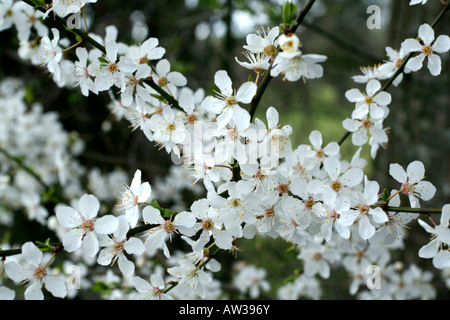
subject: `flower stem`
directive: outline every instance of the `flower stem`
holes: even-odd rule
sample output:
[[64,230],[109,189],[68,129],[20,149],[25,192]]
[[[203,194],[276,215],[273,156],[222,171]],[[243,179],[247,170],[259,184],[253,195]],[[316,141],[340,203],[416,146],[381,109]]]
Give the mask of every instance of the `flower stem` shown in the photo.
[[46,189],[50,189],[49,188],[40,176],[30,167],[25,164],[24,163],[24,159],[21,157],[14,156],[11,154],[6,150],[2,148],[0,148],[0,152],[4,155],[9,159],[13,161],[22,169],[27,172],[31,175],[37,180],[40,185]]
[[397,207],[387,206],[386,208],[385,206],[385,211],[401,212],[414,213],[421,213],[425,214],[438,213],[442,213],[442,209],[436,208],[419,208],[401,207]]

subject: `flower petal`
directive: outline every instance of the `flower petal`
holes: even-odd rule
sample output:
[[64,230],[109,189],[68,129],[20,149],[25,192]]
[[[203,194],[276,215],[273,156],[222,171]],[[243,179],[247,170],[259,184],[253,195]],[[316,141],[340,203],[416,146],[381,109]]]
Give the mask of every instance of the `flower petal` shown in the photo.
[[97,198],[93,195],[89,194],[85,194],[79,199],[78,204],[78,209],[81,214],[87,219],[91,219],[97,216],[100,206],[100,204]]
[[231,96],[233,92],[232,87],[232,82],[226,71],[222,70],[220,70],[215,73],[214,82],[218,88],[219,88],[221,93],[226,96]]
[[238,101],[247,104],[251,102],[256,93],[257,89],[257,87],[255,83],[251,82],[245,82],[245,83],[241,85],[237,92],[236,97]]

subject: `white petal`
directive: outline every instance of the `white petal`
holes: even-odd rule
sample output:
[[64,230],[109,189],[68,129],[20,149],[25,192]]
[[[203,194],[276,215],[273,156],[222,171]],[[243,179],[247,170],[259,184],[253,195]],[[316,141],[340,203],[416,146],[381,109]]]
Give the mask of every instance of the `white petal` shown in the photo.
[[371,209],[370,212],[373,218],[376,223],[383,223],[388,222],[389,218],[388,219],[387,215],[381,208],[377,207],[378,208]]
[[231,249],[232,245],[233,238],[230,233],[226,230],[220,230],[218,231],[214,231],[213,235],[215,240],[215,244],[220,248],[226,250],[227,250]]
[[26,242],[22,247],[22,257],[25,261],[31,265],[36,266],[40,264],[43,258],[43,254],[42,251],[40,251],[38,247],[31,242]]
[[274,128],[278,125],[279,119],[279,114],[277,110],[273,107],[269,107],[266,112],[266,116],[268,124],[268,127],[269,129]]
[[309,138],[309,140],[314,149],[317,150],[321,148],[323,141],[321,132],[316,130],[314,130],[310,133]]
[[438,253],[439,247],[439,243],[435,241],[431,241],[426,245],[421,247],[418,253],[419,257],[427,259],[428,258],[432,258]]
[[95,232],[96,232],[100,234],[111,234],[115,232],[118,228],[119,224],[117,217],[110,215],[105,215],[95,221]]
[[240,87],[237,92],[236,97],[238,101],[246,104],[250,103],[255,95],[257,90],[257,87],[255,83],[251,82],[247,82],[243,84]]
[[145,182],[139,187],[137,191],[138,201],[140,203],[146,202],[149,198],[151,195],[152,190],[150,184],[147,182]]
[[450,50],[450,37],[446,35],[440,35],[435,41],[433,45],[432,46],[433,51],[435,52],[442,53],[446,52]]
[[99,249],[99,244],[98,240],[96,236],[93,232],[88,232],[86,236],[84,238],[82,242],[81,247],[84,253],[89,257],[94,257],[97,253]]
[[424,59],[425,59],[425,55],[421,53],[421,54],[412,58],[407,62],[406,67],[407,68],[414,72],[415,72],[422,68]]
[[370,222],[368,216],[363,216],[359,221],[359,233],[362,239],[365,240],[370,239],[375,233],[375,228]]
[[164,223],[164,219],[162,218],[159,210],[151,206],[146,206],[142,211],[143,218],[145,223],[148,224],[160,224]]
[[401,45],[402,50],[408,53],[411,52],[421,51],[422,50],[422,46],[419,41],[418,41],[415,39],[406,39]]
[[438,254],[434,256],[432,263],[433,263],[433,266],[439,269],[443,269],[449,267],[450,267],[450,252],[446,250],[441,250]]
[[413,190],[419,194],[421,199],[427,201],[433,198],[436,192],[436,188],[434,185],[427,181],[421,181],[415,185]]
[[142,254],[145,250],[145,247],[141,240],[137,238],[133,238],[133,237],[124,243],[124,248],[127,253],[132,254],[138,255]]
[[374,102],[381,106],[386,106],[390,104],[392,100],[392,98],[390,94],[388,92],[382,91],[383,92],[379,92],[374,98]]
[[81,247],[82,239],[82,232],[80,232],[76,230],[72,230],[63,235],[63,245],[65,250],[69,252],[72,252],[79,249]]
[[368,139],[367,130],[362,128],[358,131],[352,134],[352,143],[356,146],[361,146],[365,144],[366,143]]
[[193,227],[196,221],[196,219],[192,213],[190,212],[185,211],[178,214],[177,214],[173,222],[176,226],[182,226],[188,228],[189,228]]
[[130,189],[133,191],[138,189],[141,183],[141,176],[142,174],[140,169],[136,170],[131,183],[130,185]]
[[133,279],[133,284],[137,291],[141,293],[143,293],[147,291],[147,290],[151,290],[153,287],[153,286],[149,284],[149,282],[145,280],[138,276],[135,276]]
[[117,57],[118,49],[118,44],[114,41],[108,41],[105,46],[106,50],[106,54],[109,61],[111,62],[115,62]]
[[365,98],[363,94],[361,93],[359,89],[351,89],[347,91],[346,90],[345,96],[350,102],[354,102],[364,100]]
[[390,164],[389,174],[397,181],[401,183],[403,183],[407,182],[408,178],[408,176],[404,169],[398,164]]
[[107,247],[103,249],[102,249],[99,254],[97,259],[97,263],[104,266],[107,266],[111,264],[111,262],[115,255],[112,247]]
[[324,169],[328,174],[331,180],[333,181],[337,180],[338,177],[340,173],[341,167],[340,161],[335,157],[328,157],[330,158],[326,158],[323,163],[324,165]]
[[26,277],[22,269],[22,267],[15,262],[13,261],[12,261],[5,264],[5,270],[8,277],[15,282],[19,283],[19,282],[23,281]]
[[355,132],[359,130],[361,126],[361,121],[346,118],[342,123],[342,124],[344,128],[345,129],[350,132]]
[[440,224],[443,225],[447,226],[449,225],[450,213],[450,204],[447,204],[442,207],[442,212],[440,220]]
[[426,45],[430,45],[433,41],[435,39],[435,35],[434,30],[430,25],[426,24],[422,24],[419,28],[418,33],[419,36],[424,43]]
[[377,80],[371,80],[367,83],[366,87],[366,91],[367,95],[371,97],[377,92],[381,89],[381,83]]
[[179,72],[178,72],[172,71],[174,72],[170,72],[167,76],[168,81],[178,87],[181,87],[186,85],[187,84],[187,80],[184,75],[183,75]]
[[72,228],[79,227],[82,222],[80,215],[76,210],[71,207],[67,206],[58,206],[56,209],[56,216],[58,220],[59,223],[65,228]]
[[63,277],[46,277],[44,281],[45,283],[45,287],[54,297],[63,298],[67,295],[67,290],[66,283]]
[[362,170],[359,168],[353,168],[343,173],[341,178],[340,181],[345,185],[349,187],[353,187],[359,184],[363,179],[364,174]]
[[217,117],[217,123],[218,129],[220,129],[226,126],[230,121],[233,116],[233,114],[234,108],[225,108],[223,112]]
[[24,295],[25,300],[43,300],[44,298],[44,296],[42,290],[41,283],[40,281],[36,281],[26,288]]
[[6,287],[2,286],[0,286],[0,300],[14,300],[15,296],[15,291]]
[[334,142],[330,142],[323,150],[326,156],[330,157],[335,156],[339,153],[340,149],[340,147],[338,143]]
[[441,58],[437,55],[435,54],[431,54],[433,55],[428,56],[428,63],[427,65],[430,72],[433,76],[437,76],[440,75],[442,68]]
[[125,277],[129,277],[129,276],[133,275],[134,271],[135,271],[135,267],[134,263],[126,258],[125,255],[121,254],[120,255],[118,259],[118,263],[119,269]]
[[87,219],[91,219],[97,216],[100,206],[100,204],[98,200],[94,195],[86,194],[79,199],[78,204],[78,209],[81,214]]
[[227,96],[231,96],[233,92],[232,87],[232,82],[226,71],[222,70],[220,70],[215,73],[214,82],[218,88],[219,88],[221,93]]
[[155,67],[157,74],[161,77],[166,77],[166,76],[170,71],[170,63],[167,59],[163,59],[159,61]]
[[233,113],[232,118],[238,130],[245,130],[249,127],[250,123],[250,115],[247,110],[244,109],[239,106],[234,106],[233,109]]
[[423,179],[425,175],[425,168],[422,162],[420,161],[412,161],[408,166],[406,171],[408,175],[408,181],[411,183],[415,183]]

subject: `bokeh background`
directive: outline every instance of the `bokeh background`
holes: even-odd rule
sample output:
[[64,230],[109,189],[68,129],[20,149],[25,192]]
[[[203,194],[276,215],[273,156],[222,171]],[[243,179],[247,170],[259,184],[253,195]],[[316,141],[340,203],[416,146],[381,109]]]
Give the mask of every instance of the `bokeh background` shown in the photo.
[[[308,142],[308,135],[313,130],[321,130],[325,143],[339,140],[344,133],[341,121],[350,116],[354,106],[344,98],[345,91],[352,88],[364,89],[365,85],[354,83],[351,77],[360,74],[360,67],[376,65],[386,59],[386,46],[398,49],[405,38],[416,37],[419,25],[425,22],[431,24],[442,8],[440,0],[429,0],[427,5],[410,7],[407,0],[343,0],[317,2],[298,31],[305,53],[325,54],[329,59],[323,64],[325,71],[323,79],[291,83],[276,79],[272,81],[262,100],[256,116],[264,120],[267,107],[274,106],[280,111],[280,124],[290,124],[294,129],[292,137],[293,146]],[[242,52],[246,34],[255,32],[262,27],[275,26],[281,22],[281,1],[208,0],[134,1],[100,0],[86,10],[90,31],[103,36],[108,25],[118,26],[120,41],[130,44],[144,40],[148,37],[156,37],[167,51],[165,57],[171,61],[172,69],[184,73],[191,89],[204,88],[208,94],[213,84],[214,72],[220,69],[226,69],[235,83],[245,82],[249,73],[235,62],[235,57],[243,60]],[[108,94],[85,97],[77,90],[58,88],[43,70],[22,62],[17,54],[15,31],[0,32],[0,77],[19,77],[25,80],[27,102],[39,101],[48,111],[57,111],[66,130],[77,132],[87,146],[78,159],[86,166],[99,167],[105,172],[119,167],[131,176],[137,168],[141,169],[146,180],[154,185],[169,172],[171,161],[164,151],[159,151],[138,131],[131,132],[127,121],[116,121],[106,106],[109,101]],[[426,168],[426,178],[436,186],[438,191],[434,199],[425,205],[436,208],[450,202],[450,130],[448,114],[449,108],[449,55],[443,55],[443,73],[438,77],[432,77],[426,68],[406,76],[400,85],[389,89],[393,99],[385,126],[390,127],[388,148],[379,150],[376,160],[371,161],[367,147],[362,152],[369,161],[367,173],[370,179],[377,180],[382,188],[394,189],[398,185],[388,174],[389,164],[397,162],[405,167],[414,160],[421,160]],[[265,239],[241,242],[247,261],[266,267],[273,283],[288,278],[296,268],[297,260],[286,244]],[[418,261],[417,249],[429,236],[422,231],[414,233],[417,226],[413,226],[407,242],[408,249],[400,259],[421,264],[432,270],[430,261]],[[331,280],[324,282],[326,298],[348,298],[348,277],[338,270]],[[22,243],[40,232],[36,225],[17,217],[17,230],[30,229],[29,233],[11,233],[14,241]],[[382,29],[368,29],[365,24],[370,15],[366,11],[369,5],[378,5],[381,9]],[[342,146],[343,157],[350,159],[356,149],[349,139]],[[450,19],[448,15],[436,30],[436,34],[450,34]],[[228,266],[240,257],[223,256],[225,266],[220,276],[230,277]],[[188,205],[196,195],[185,191],[182,195]],[[448,290],[441,286],[439,298],[449,298]],[[306,1],[294,1],[300,9]]]

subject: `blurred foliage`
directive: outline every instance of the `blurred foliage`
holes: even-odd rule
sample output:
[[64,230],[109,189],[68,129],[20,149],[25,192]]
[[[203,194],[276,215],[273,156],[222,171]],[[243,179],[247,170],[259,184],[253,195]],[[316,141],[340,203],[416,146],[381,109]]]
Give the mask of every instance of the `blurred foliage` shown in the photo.
[[[360,74],[359,67],[374,65],[386,59],[385,46],[399,47],[403,38],[416,37],[418,25],[431,22],[442,7],[440,1],[431,1],[425,6],[408,7],[407,1],[374,0],[370,1],[335,0],[318,2],[297,32],[302,40],[304,52],[328,55],[328,59],[324,64],[325,73],[323,78],[304,83],[290,83],[274,78],[262,100],[256,116],[264,121],[266,108],[273,106],[280,110],[280,125],[289,124],[295,129],[292,138],[293,146],[308,142],[308,135],[313,129],[323,132],[324,144],[339,140],[344,133],[341,122],[350,115],[354,106],[345,99],[344,94],[347,89],[364,87],[353,82],[351,76]],[[210,0],[134,1],[100,0],[86,11],[89,23],[89,30],[103,36],[107,25],[115,25],[119,30],[119,41],[133,44],[132,27],[140,19],[148,29],[148,36],[157,37],[167,52],[165,57],[171,61],[173,69],[182,72],[188,79],[188,83],[193,89],[204,88],[209,95],[213,82],[214,72],[219,69],[227,69],[236,87],[247,79],[249,74],[234,61],[235,57],[241,58],[246,33],[256,32],[261,26],[276,26],[282,21],[280,1]],[[122,168],[131,174],[138,168],[143,171],[143,176],[152,183],[156,177],[167,173],[171,159],[164,152],[158,151],[139,131],[131,132],[127,123],[114,121],[106,106],[109,99],[107,94],[85,98],[78,91],[59,88],[38,68],[20,62],[15,49],[18,45],[12,31],[0,32],[0,77],[15,76],[25,79],[27,89],[26,100],[42,102],[46,110],[57,111],[67,131],[77,131],[86,144],[86,152],[79,158],[87,166],[100,166],[106,171],[116,167]],[[389,150],[379,150],[377,160],[369,163],[369,177],[380,182],[380,186],[391,188],[396,186],[388,175],[388,163],[397,162],[406,167],[411,161],[419,159],[425,163],[427,179],[437,186],[438,193],[430,206],[440,206],[450,200],[449,133],[448,59],[443,58],[443,74],[436,79],[430,76],[426,69],[406,77],[399,87],[392,87],[393,102],[390,107],[391,113],[385,125],[391,127]],[[298,266],[294,255],[286,251],[290,246],[259,238],[252,242],[242,241],[241,245],[249,262],[264,266],[274,282],[289,277]],[[47,234],[41,235],[34,225],[21,220],[16,226],[27,233],[12,231],[3,237],[20,234],[27,238],[15,238],[18,244],[33,238],[44,240]],[[382,27],[379,31],[366,29],[367,7],[372,4],[382,7]],[[349,160],[356,149],[347,140],[342,147],[344,157]],[[437,30],[437,34],[449,34],[449,25],[447,17]],[[331,290],[326,298],[348,297],[345,285],[342,293]],[[337,281],[347,284],[347,278],[343,275],[327,284],[337,288]],[[223,265],[225,271],[236,259],[224,257],[229,265]],[[416,248],[420,242],[411,240],[407,245]],[[307,1],[296,1],[300,10]],[[364,149],[365,158],[369,159],[368,149]],[[417,249],[410,249],[415,258]],[[271,261],[280,261],[275,266]]]

